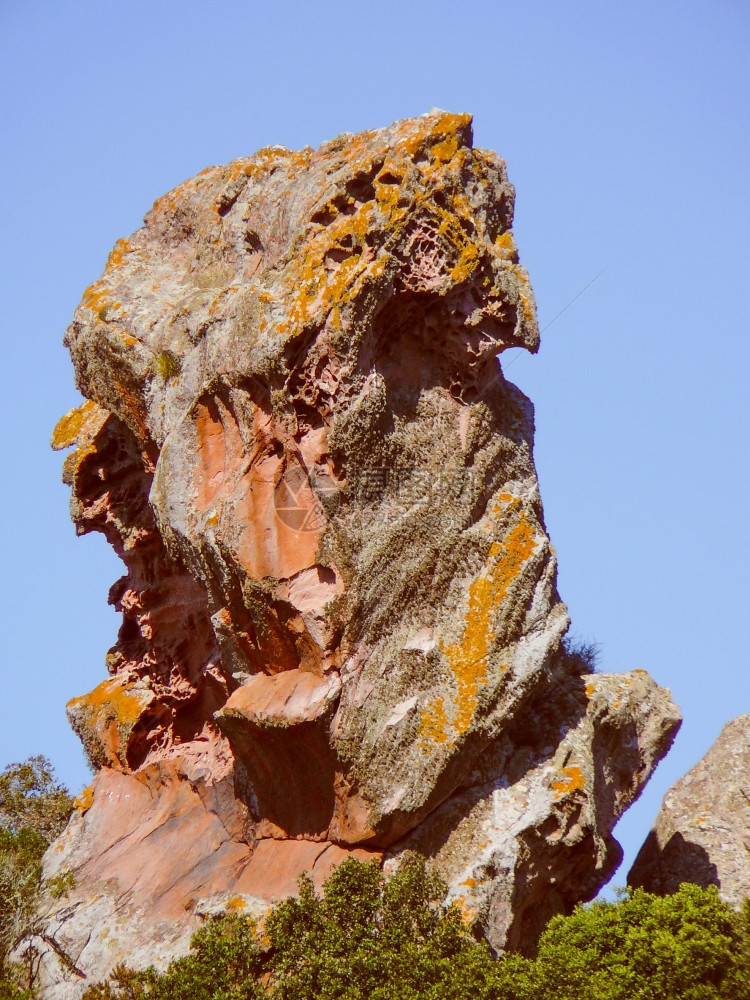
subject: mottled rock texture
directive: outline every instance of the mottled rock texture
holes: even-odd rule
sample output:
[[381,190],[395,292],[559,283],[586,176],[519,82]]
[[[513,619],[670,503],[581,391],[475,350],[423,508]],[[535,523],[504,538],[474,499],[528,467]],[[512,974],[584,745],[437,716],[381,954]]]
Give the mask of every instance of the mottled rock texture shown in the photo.
[[277,146],[199,175],[157,201],[139,232],[115,245],[102,278],[87,290],[65,337],[86,402],[57,425],[54,446],[75,446],[64,466],[78,532],[103,531],[127,567],[109,598],[124,617],[117,643],[106,657],[110,678],[69,705],[69,716],[99,774],[64,835],[47,855],[48,873],[72,869],[78,882],[66,900],[50,905],[49,929],[81,975],[46,954],[43,971],[57,999],[71,996],[125,955],[140,963],[183,951],[201,913],[228,905],[254,909],[293,891],[296,875],[308,868],[318,880],[350,852],[396,864],[403,850],[418,846],[447,877],[452,895],[498,947],[530,940],[548,915],[594,894],[620,859],[611,829],[671,742],[680,718],[670,698],[643,673],[592,677],[562,643],[570,621],[556,590],[556,560],[546,533],[532,453],[533,408],[503,375],[496,356],[508,347],[539,348],[535,301],[511,231],[514,197],[501,158],[473,147],[469,116],[435,113],[293,153]]
[[628,877],[629,883],[655,893],[668,894],[675,892],[682,882],[717,886],[721,897],[735,907],[739,907],[744,899],[750,897],[750,715],[743,715],[725,725],[717,740],[702,759],[667,792],[653,828],[638,855]]

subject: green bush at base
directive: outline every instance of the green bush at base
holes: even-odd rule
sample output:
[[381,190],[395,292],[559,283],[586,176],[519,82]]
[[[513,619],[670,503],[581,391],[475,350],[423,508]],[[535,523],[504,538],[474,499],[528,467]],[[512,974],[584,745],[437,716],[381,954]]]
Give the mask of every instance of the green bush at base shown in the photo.
[[674,896],[658,897],[637,889],[615,901],[579,906],[571,916],[554,918],[541,938],[536,959],[512,955],[494,959],[485,943],[475,940],[456,908],[443,906],[444,885],[425,871],[423,860],[414,858],[387,880],[376,865],[347,861],[332,874],[318,897],[308,877],[301,878],[299,896],[276,905],[265,924],[261,946],[252,920],[237,915],[210,920],[195,936],[191,954],[172,963],[165,973],[118,970],[108,982],[88,989],[83,1000],[334,1000],[750,1000],[750,906],[738,914],[720,900],[716,890],[684,884]]
[[[390,879],[376,865],[347,861],[332,873],[318,896],[309,877],[301,877],[299,895],[273,907],[260,936],[252,920],[235,914],[208,920],[193,938],[190,954],[172,962],[165,972],[135,971],[121,965],[105,982],[88,987],[82,1000],[750,1000],[750,902],[738,914],[720,900],[716,889],[684,884],[674,896],[659,897],[637,889],[615,901],[579,906],[570,917],[554,917],[539,941],[536,959],[515,955],[493,958],[486,943],[476,939],[456,908],[444,906],[445,885],[414,856]],[[72,809],[72,800],[44,757],[35,757],[0,772],[0,1000],[34,1000],[35,951],[29,947],[27,964],[11,961],[11,955],[25,936],[44,933],[37,910],[42,892],[63,896],[75,881],[69,872],[43,883],[41,857],[52,839],[62,830]]]
[[498,963],[500,985],[496,1000],[650,1000],[746,1000],[750,995],[750,908],[747,903],[740,915],[720,900],[715,886],[707,889],[684,883],[675,895],[662,897],[637,889],[613,903],[598,902],[577,908],[570,917],[553,917],[540,940],[537,957],[532,960],[511,954]]

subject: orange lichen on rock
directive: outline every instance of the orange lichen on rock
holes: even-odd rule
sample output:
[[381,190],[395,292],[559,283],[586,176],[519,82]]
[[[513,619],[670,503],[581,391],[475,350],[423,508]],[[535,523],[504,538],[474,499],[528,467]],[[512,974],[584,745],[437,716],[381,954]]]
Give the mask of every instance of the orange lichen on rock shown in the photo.
[[105,273],[109,271],[115,270],[121,266],[126,255],[132,253],[134,248],[130,239],[122,238],[116,242],[115,246],[108,257],[105,269]]
[[78,442],[81,436],[86,434],[87,427],[92,422],[91,418],[97,418],[101,413],[101,409],[93,400],[86,400],[83,404],[68,411],[57,423],[52,434],[51,445],[54,450],[61,450],[72,446]]
[[502,542],[496,541],[491,545],[485,570],[469,587],[468,606],[462,641],[441,647],[455,679],[456,693],[450,726],[441,702],[439,711],[437,702],[429,705],[422,711],[421,730],[423,737],[441,742],[458,739],[471,725],[478,702],[480,687],[486,683],[489,653],[498,634],[495,618],[512,585],[535,550],[537,543],[535,531],[523,513]]
[[421,746],[428,751],[435,743],[442,744],[447,743],[449,739],[448,731],[449,722],[445,709],[445,700],[443,696],[439,696],[422,709],[420,723]]
[[573,792],[585,789],[585,781],[584,776],[580,767],[573,765],[561,767],[564,778],[553,781],[552,787],[558,799]]
[[66,710],[72,726],[81,736],[91,759],[99,765],[106,763],[110,766],[127,768],[131,737],[135,728],[155,699],[154,694],[146,687],[134,685],[119,676],[99,684],[92,692],[67,702]]
[[476,908],[470,904],[466,898],[461,895],[456,895],[452,900],[452,905],[458,908],[462,919],[464,923],[470,926],[474,924],[477,914]]
[[93,803],[94,789],[92,783],[81,791],[74,801],[73,805],[74,809],[78,810],[81,814],[85,814],[90,808]]

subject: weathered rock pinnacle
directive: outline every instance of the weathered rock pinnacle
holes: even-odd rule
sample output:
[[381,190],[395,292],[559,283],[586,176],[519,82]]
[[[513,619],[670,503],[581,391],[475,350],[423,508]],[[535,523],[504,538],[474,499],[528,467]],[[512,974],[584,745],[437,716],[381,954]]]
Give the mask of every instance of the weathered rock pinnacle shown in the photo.
[[404,850],[416,847],[446,876],[453,897],[499,948],[532,939],[549,915],[595,894],[621,858],[611,830],[669,746],[680,720],[672,699],[643,672],[588,676],[562,643],[570,621],[556,590],[556,560],[547,536],[532,455],[533,406],[502,374],[496,355],[510,347],[539,348],[535,303],[512,233],[514,195],[501,158],[473,147],[470,116],[436,112],[377,131],[341,136],[313,151],[272,147],[223,167],[210,168],[157,201],[139,232],[115,245],[103,276],[85,292],[66,337],[85,404],[61,420],[52,443],[75,448],[64,463],[78,532],[103,531],[127,567],[109,597],[124,619],[102,685],[69,704],[69,716],[98,772],[66,831],[47,856],[47,872],[74,870],[77,888],[49,908],[48,929],[86,980],[46,952],[43,972],[56,998],[73,997],[123,957],[137,966],[184,951],[201,914],[228,906],[260,913],[309,869],[318,882],[349,853],[395,865]]
[[673,894],[684,881],[704,886],[716,885],[722,898],[738,909],[750,891],[750,715],[743,715],[726,724],[715,742],[702,759],[667,792],[653,828],[638,855],[628,877],[629,883],[660,894]]

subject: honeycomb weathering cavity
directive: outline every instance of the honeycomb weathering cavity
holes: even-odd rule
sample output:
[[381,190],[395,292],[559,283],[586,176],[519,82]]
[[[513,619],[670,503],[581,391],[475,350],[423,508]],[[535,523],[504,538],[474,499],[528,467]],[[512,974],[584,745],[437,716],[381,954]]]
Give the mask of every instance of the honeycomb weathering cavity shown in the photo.
[[[403,851],[417,846],[446,877],[451,895],[499,948],[532,939],[546,917],[594,894],[620,858],[610,831],[670,744],[680,718],[669,697],[642,673],[587,677],[561,644],[570,620],[556,590],[556,561],[546,533],[532,453],[533,407],[504,376],[496,356],[509,347],[539,348],[534,298],[511,231],[514,194],[499,156],[473,147],[470,116],[436,112],[295,153],[277,146],[202,173],[157,201],[139,232],[115,245],[103,276],[86,291],[65,338],[86,403],[60,421],[52,443],[75,447],[64,465],[78,531],[102,530],[127,567],[109,598],[124,615],[118,640],[108,656],[109,680],[69,704],[69,715],[98,771],[93,790],[48,859],[48,869],[74,868],[80,907],[50,907],[49,927],[80,949],[75,964],[89,976],[107,971],[122,940],[138,941],[143,963],[183,951],[201,913],[239,895],[253,908],[293,891],[298,872],[308,869],[319,880],[349,853],[396,864]],[[57,998],[81,990],[50,951],[43,967]],[[107,943],[91,933],[106,922]]]

